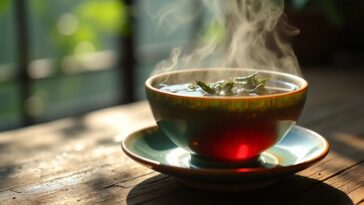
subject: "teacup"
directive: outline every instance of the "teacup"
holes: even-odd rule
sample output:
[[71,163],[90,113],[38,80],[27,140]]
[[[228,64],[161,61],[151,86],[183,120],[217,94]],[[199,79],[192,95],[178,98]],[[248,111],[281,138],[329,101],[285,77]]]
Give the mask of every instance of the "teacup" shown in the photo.
[[[155,120],[161,130],[178,146],[188,151],[194,159],[200,159],[221,164],[243,164],[258,158],[261,153],[271,147],[283,137],[296,122],[303,108],[308,88],[308,84],[303,78],[290,74],[275,71],[248,69],[234,69],[222,68],[220,69],[190,69],[163,73],[150,77],[145,84],[147,98]],[[212,82],[233,77],[249,75],[256,72],[260,77],[272,79],[265,86],[274,86],[282,88],[284,92],[273,94],[254,96],[192,96],[162,91],[158,87],[161,83],[170,85],[175,84],[193,83],[197,80]]]

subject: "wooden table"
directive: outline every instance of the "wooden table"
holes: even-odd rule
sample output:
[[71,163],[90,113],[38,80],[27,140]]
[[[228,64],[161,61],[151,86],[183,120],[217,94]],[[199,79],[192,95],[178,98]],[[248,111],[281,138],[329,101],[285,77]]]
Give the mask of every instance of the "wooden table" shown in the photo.
[[283,178],[270,187],[255,191],[235,193],[217,193],[186,188],[170,177],[150,170],[129,159],[120,149],[121,136],[154,123],[146,101],[107,109],[91,113],[81,117],[70,118],[26,128],[0,133],[0,204],[137,204],[141,203],[152,204],[332,204],[364,204],[364,74],[359,70],[337,70],[311,69],[304,73],[310,84],[310,92],[304,112],[298,124],[316,131],[326,137],[331,144],[331,152],[323,161],[295,175]]

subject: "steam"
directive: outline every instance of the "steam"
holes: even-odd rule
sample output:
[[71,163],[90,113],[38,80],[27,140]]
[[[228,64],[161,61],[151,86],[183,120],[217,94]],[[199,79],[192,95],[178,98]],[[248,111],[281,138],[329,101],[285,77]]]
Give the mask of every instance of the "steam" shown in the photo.
[[[176,48],[172,50],[169,58],[159,63],[154,70],[153,74],[179,69],[199,68],[208,67],[233,68],[249,68],[271,70],[279,71],[293,74],[300,75],[300,69],[294,52],[287,40],[290,36],[297,35],[299,31],[287,23],[286,16],[283,12],[284,6],[284,0],[180,0],[162,8],[159,14],[159,23],[168,26],[173,30],[184,24],[193,22],[201,13],[208,13],[209,20],[199,34],[199,36],[190,48]],[[196,6],[194,14],[189,16],[180,12],[178,14],[178,8],[182,8],[189,4],[198,1],[200,6]]]

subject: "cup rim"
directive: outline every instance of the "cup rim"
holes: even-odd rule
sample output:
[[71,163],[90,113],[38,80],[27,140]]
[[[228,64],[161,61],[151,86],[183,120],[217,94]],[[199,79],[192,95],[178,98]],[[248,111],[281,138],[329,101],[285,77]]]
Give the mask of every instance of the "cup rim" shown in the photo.
[[[238,99],[240,100],[263,99],[277,97],[279,97],[296,94],[308,89],[308,84],[306,80],[302,77],[292,74],[275,71],[261,69],[243,68],[195,68],[191,69],[177,70],[165,72],[151,76],[145,81],[145,87],[148,89],[160,94],[165,95],[187,98],[192,99],[201,99],[209,100],[207,99],[220,100],[234,100]],[[218,70],[220,69],[234,71],[238,70],[249,71],[253,71],[284,76],[289,78],[294,79],[295,82],[300,82],[297,84],[298,89],[291,91],[281,93],[269,94],[265,95],[247,96],[192,96],[162,91],[159,89],[152,86],[152,82],[156,79],[162,76],[165,76],[177,73],[180,73],[200,71]]]

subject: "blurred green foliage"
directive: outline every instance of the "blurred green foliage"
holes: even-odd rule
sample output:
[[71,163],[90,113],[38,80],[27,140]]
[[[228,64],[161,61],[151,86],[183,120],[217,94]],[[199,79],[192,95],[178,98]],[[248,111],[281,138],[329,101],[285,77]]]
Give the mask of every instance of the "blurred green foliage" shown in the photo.
[[[67,76],[57,74],[61,69],[61,61],[68,56],[78,57],[76,56],[99,51],[110,51],[117,52],[119,45],[117,44],[120,34],[127,32],[129,26],[125,16],[128,9],[121,0],[80,0],[76,1],[70,0],[26,0],[28,31],[30,60],[47,60],[44,62],[55,62],[46,68],[56,70],[48,79],[34,79],[30,84],[31,96],[23,102],[20,97],[18,81],[15,73],[0,83],[0,130],[20,126],[21,120],[20,106],[26,106],[29,115],[34,116],[36,121],[41,121],[53,119],[112,105],[118,102],[120,92],[118,79],[119,75],[115,65],[104,71],[87,73]],[[14,0],[0,0],[0,23],[1,27],[0,36],[0,76],[5,72],[13,72],[17,70],[16,63],[16,46],[17,42],[15,34],[16,33]]]
[[[75,47],[82,42],[88,41],[94,46],[95,50],[99,50],[105,49],[105,39],[107,40],[110,36],[114,36],[124,31],[123,29],[127,28],[127,22],[125,17],[126,13],[126,8],[122,1],[116,0],[105,0],[101,1],[97,0],[84,0],[76,1],[65,0],[61,1],[37,0],[29,1],[31,10],[37,21],[43,23],[47,30],[51,35],[51,41],[55,43],[54,47],[58,50],[56,53],[59,57],[74,54]],[[74,27],[74,31],[61,32],[62,26],[64,30],[68,27]],[[94,50],[89,50],[93,52]]]
[[0,3],[0,16],[2,16],[8,13],[9,12],[10,4],[11,3],[10,0],[1,0]]

